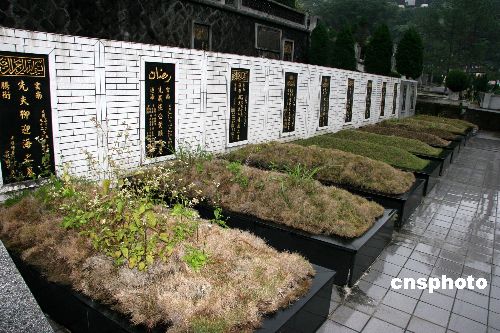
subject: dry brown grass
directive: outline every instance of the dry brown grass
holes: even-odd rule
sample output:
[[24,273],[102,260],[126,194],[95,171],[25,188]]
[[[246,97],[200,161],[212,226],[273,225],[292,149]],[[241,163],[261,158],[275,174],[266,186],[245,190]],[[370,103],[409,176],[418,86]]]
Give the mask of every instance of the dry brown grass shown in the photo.
[[[164,323],[169,324],[171,332],[190,332],[204,329],[208,332],[246,332],[258,327],[263,314],[273,312],[288,305],[307,292],[314,271],[309,263],[299,255],[278,252],[265,244],[263,240],[245,232],[223,228],[200,220],[198,238],[192,236],[176,247],[167,263],[157,261],[145,272],[114,266],[112,259],[94,251],[88,239],[74,231],[67,231],[59,226],[62,219],[56,212],[46,209],[40,201],[28,196],[12,207],[0,207],[0,237],[9,248],[19,252],[26,262],[35,266],[50,280],[69,284],[94,299],[110,305],[115,309],[130,316],[133,323],[151,327]],[[193,271],[182,259],[189,245],[201,247],[209,257],[208,263],[198,272]],[[165,209],[158,209],[163,216],[162,223],[174,225],[179,221]]]
[[224,156],[226,159],[265,169],[276,169],[282,171],[287,171],[300,165],[308,169],[318,169],[314,178],[322,182],[342,186],[350,186],[370,191],[393,195],[403,193],[409,190],[415,180],[414,174],[393,168],[388,164],[365,157],[333,149],[326,149],[314,146],[305,147],[300,145],[290,144],[268,143],[269,144],[250,145],[234,151]]
[[418,131],[413,131],[402,128],[396,127],[391,127],[376,125],[371,125],[360,128],[360,130],[378,134],[386,135],[390,135],[402,137],[412,139],[418,140],[425,143],[429,145],[440,147],[447,147],[450,143],[450,141],[447,141],[435,135],[430,134]]
[[434,135],[444,140],[451,141],[459,138],[458,135],[448,131],[442,129],[429,127],[424,124],[416,122],[404,122],[400,120],[387,120],[380,123],[379,122],[380,126],[389,127],[394,127],[403,129],[411,131],[415,131],[429,134]]
[[[218,206],[230,211],[252,215],[262,219],[272,221],[315,234],[333,235],[350,238],[359,236],[366,232],[374,223],[376,218],[382,215],[384,210],[381,206],[343,190],[325,186],[314,180],[295,180],[286,175],[275,172],[264,171],[239,164],[234,164],[242,170],[239,176],[230,170],[231,165],[228,161],[220,160],[203,160],[195,163],[174,162],[167,167],[175,169],[175,177],[164,187],[174,189],[187,188],[190,197],[203,196],[212,206]],[[152,169],[147,172],[159,172]]]

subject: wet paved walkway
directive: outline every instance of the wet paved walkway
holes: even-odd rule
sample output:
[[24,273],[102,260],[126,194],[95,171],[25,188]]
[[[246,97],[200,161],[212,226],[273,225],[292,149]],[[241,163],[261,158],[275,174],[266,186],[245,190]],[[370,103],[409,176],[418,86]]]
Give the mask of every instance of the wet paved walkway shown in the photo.
[[[330,317],[318,331],[322,333],[363,332],[401,332],[430,333],[435,332],[500,333],[500,135],[479,132],[461,152],[458,159],[451,165],[447,172],[400,232],[395,232],[392,243],[384,251],[380,257],[352,290],[333,289]],[[426,290],[392,290],[389,283],[393,277],[408,278],[440,277],[444,275],[454,278],[471,276],[487,278],[488,286],[485,290],[439,290],[431,294]]]

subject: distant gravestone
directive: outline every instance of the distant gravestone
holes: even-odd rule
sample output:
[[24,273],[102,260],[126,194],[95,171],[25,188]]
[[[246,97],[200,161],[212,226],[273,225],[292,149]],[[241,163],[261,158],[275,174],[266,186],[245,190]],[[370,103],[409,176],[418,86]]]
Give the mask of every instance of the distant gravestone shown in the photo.
[[406,110],[406,105],[407,93],[408,85],[404,85],[403,89],[402,102],[403,103],[402,106],[402,110]]
[[145,67],[145,129],[146,135],[145,139],[146,145],[146,156],[152,158],[169,155],[175,153],[175,64],[146,62]]
[[346,104],[346,111],[345,122],[351,122],[352,120],[353,99],[354,91],[354,83],[355,83],[354,79],[348,79],[347,95]]
[[366,92],[365,109],[365,119],[366,119],[370,118],[371,114],[371,105],[372,89],[373,81],[368,79]]
[[384,116],[385,113],[386,97],[387,83],[385,82],[383,82],[382,91],[381,101],[381,105],[380,116]]
[[22,53],[0,52],[0,152],[2,179],[4,184],[36,179],[40,177],[47,177],[54,172],[54,158],[52,132],[50,82],[48,62],[48,57],[45,55]]
[[249,82],[250,70],[248,69],[233,68],[231,71],[230,98],[230,109],[229,132],[229,143],[244,141],[248,139],[248,115],[249,93]]
[[392,114],[396,114],[397,103],[398,93],[398,83],[396,83],[394,84],[393,99],[393,107]]
[[297,93],[297,85],[298,73],[285,72],[285,88],[284,99],[283,122],[283,133],[295,131],[296,105]]
[[330,97],[330,87],[331,77],[327,76],[323,76],[322,78],[321,89],[320,104],[319,127],[324,127],[328,126],[329,101]]

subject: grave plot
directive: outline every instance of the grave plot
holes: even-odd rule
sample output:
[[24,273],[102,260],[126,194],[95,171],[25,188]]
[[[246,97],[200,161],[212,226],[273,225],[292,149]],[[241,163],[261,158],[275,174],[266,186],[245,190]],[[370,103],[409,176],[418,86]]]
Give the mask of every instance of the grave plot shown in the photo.
[[422,181],[416,181],[412,173],[396,169],[385,163],[339,150],[322,148],[314,146],[307,147],[291,144],[269,143],[270,144],[249,145],[223,156],[227,160],[246,164],[253,167],[290,173],[309,173],[311,177],[319,181],[324,185],[340,187],[346,189],[350,192],[374,201],[386,207],[398,210],[398,221],[403,222],[416,209],[422,198],[424,185]]
[[[26,192],[9,200],[0,207],[0,235],[13,255],[43,310],[75,332],[101,332],[106,330],[127,332],[172,330],[191,331],[214,331],[251,330],[261,327],[286,327],[291,323],[300,324],[299,318],[308,318],[301,328],[312,333],[328,315],[333,272],[310,264],[298,254],[281,253],[266,245],[264,241],[246,232],[224,228],[213,222],[200,219],[193,210],[185,206],[175,206],[171,209],[154,202],[147,191],[133,192],[123,189],[112,189],[106,180],[101,186],[71,179],[66,176],[30,193]],[[313,307],[317,315],[311,317],[308,313]]]
[[417,140],[393,136],[383,135],[356,130],[344,130],[334,134],[333,136],[338,138],[350,140],[375,143],[384,146],[388,146],[400,148],[416,156],[425,160],[438,161],[440,164],[440,175],[444,172],[451,162],[451,152],[445,150],[441,148],[433,147]]
[[277,248],[302,253],[313,263],[336,270],[335,283],[352,285],[391,239],[395,215],[394,210],[386,210],[377,204],[338,188],[323,186],[309,175],[303,173],[287,174],[265,171],[249,167],[236,162],[199,158],[171,162],[139,173],[134,178],[135,187],[144,188],[152,175],[162,176],[161,186],[162,191],[155,195],[171,202],[181,201],[185,198],[197,201],[196,207],[205,218],[217,219],[222,214],[228,218],[226,222],[229,226],[248,230],[264,239],[271,245]]
[[314,145],[325,148],[332,148],[364,156],[384,162],[394,167],[407,171],[413,172],[417,178],[425,180],[424,195],[430,191],[434,187],[438,180],[441,164],[439,161],[431,161],[422,159],[399,147],[384,146],[379,144],[369,142],[350,140],[338,138],[331,134],[327,134],[298,141],[296,141],[297,144],[308,146]]

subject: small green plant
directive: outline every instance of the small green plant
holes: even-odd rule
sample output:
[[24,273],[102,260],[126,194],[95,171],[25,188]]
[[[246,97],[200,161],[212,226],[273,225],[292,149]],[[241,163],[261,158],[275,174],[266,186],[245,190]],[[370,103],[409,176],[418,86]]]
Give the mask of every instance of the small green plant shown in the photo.
[[321,168],[317,168],[309,169],[301,164],[299,163],[291,167],[286,167],[286,171],[290,179],[296,184],[313,181],[315,176]]
[[203,268],[207,263],[209,259],[208,254],[207,254],[202,250],[193,247],[189,247],[186,249],[186,253],[183,259],[195,272],[199,272],[201,268]]
[[233,175],[232,181],[238,183],[241,187],[246,188],[248,187],[249,179],[246,175],[243,174],[243,167],[241,163],[237,162],[232,162],[227,165],[227,168]]
[[213,223],[225,228],[227,228],[226,222],[224,217],[223,215],[222,208],[220,207],[218,207],[214,209],[214,218],[210,221]]

